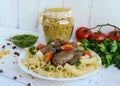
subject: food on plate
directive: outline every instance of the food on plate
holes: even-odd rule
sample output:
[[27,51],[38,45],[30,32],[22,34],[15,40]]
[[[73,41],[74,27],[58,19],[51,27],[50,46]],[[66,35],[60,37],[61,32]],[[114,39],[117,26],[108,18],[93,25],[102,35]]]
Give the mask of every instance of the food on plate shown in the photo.
[[38,37],[37,36],[30,34],[20,34],[13,36],[11,39],[12,42],[19,47],[23,48],[32,46],[36,41],[37,43]]
[[[82,47],[81,49],[80,43],[74,42],[70,42],[58,39],[56,39],[53,43],[49,44],[39,44],[38,46],[33,46],[29,48],[25,48],[26,56],[23,58],[21,60],[22,65],[26,67],[27,69],[36,73],[42,76],[56,78],[70,78],[82,76],[86,74],[88,74],[100,68],[101,66],[100,58],[94,52],[90,50],[86,50]],[[37,49],[39,48],[37,47],[41,45],[44,45],[44,47]],[[72,49],[71,47],[72,45]]]
[[52,41],[56,39],[57,38],[63,40],[69,40],[71,36],[73,29],[73,20],[71,10],[70,8],[46,8],[43,13],[43,17],[42,22],[43,29],[47,40],[51,40]]
[[0,59],[4,56],[2,55],[10,54],[10,50],[6,50],[4,49],[0,51]]

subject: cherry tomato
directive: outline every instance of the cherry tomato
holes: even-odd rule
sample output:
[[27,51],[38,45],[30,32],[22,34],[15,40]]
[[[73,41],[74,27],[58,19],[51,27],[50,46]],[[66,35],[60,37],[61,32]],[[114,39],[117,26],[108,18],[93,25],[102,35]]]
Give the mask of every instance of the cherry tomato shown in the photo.
[[52,60],[53,56],[53,52],[49,52],[45,53],[44,57],[44,61],[48,62]]
[[106,37],[106,34],[100,31],[96,32],[95,32],[89,36],[89,40],[94,39],[96,39],[98,42],[99,43],[103,41]]
[[108,38],[112,39],[110,40],[115,40],[119,42],[120,42],[120,30],[115,30],[108,33]]
[[81,41],[83,39],[87,39],[90,34],[92,34],[92,31],[86,27],[79,27],[76,31],[76,37],[78,41]]
[[73,50],[73,46],[70,44],[65,44],[61,46],[61,49],[64,50],[68,51],[69,50]]
[[45,47],[45,45],[43,44],[39,44],[38,46],[37,44],[36,50],[39,50]]

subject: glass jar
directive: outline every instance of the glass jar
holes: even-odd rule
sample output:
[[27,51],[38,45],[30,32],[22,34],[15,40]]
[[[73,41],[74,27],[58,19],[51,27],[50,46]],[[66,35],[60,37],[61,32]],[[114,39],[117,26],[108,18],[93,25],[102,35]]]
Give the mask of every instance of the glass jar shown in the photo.
[[45,8],[44,12],[43,13],[42,24],[43,30],[47,40],[52,41],[56,39],[59,39],[68,41],[70,38],[72,34],[73,30],[73,25],[74,27],[73,23],[72,12],[70,8]]

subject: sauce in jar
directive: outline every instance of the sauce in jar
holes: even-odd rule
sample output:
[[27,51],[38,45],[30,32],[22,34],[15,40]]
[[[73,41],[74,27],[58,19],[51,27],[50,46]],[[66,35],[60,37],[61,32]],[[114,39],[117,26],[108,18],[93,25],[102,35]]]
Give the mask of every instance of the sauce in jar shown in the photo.
[[56,39],[59,39],[68,41],[70,39],[73,29],[73,22],[72,13],[70,8],[46,8],[43,13],[43,17],[42,24],[45,36],[46,36],[46,39],[52,41]]

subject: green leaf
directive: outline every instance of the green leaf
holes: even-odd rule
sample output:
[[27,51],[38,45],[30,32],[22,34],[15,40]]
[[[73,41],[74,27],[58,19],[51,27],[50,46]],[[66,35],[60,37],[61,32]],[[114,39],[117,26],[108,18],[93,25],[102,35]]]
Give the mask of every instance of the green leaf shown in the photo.
[[93,39],[91,40],[90,40],[89,44],[89,48],[93,50],[97,48],[98,47],[98,43],[97,40]]
[[105,65],[106,63],[106,61],[105,54],[101,54],[100,57],[101,55],[102,64]]
[[31,54],[35,54],[35,46],[31,46],[29,49],[29,51]]
[[120,69],[120,52],[116,52],[114,56],[115,56],[114,59],[114,63],[116,67]]
[[89,45],[89,41],[87,39],[83,39],[82,42],[81,46],[85,48],[83,49],[87,49]]
[[101,52],[105,52],[106,50],[106,46],[102,43],[101,43],[98,45],[101,51]]
[[117,43],[117,41],[114,41],[110,43],[111,45],[110,46],[111,50],[110,48],[111,52],[116,52],[117,48],[118,48]]
[[112,56],[113,55],[109,54],[105,56],[106,60],[107,61],[105,66],[107,67],[111,65],[112,61]]

